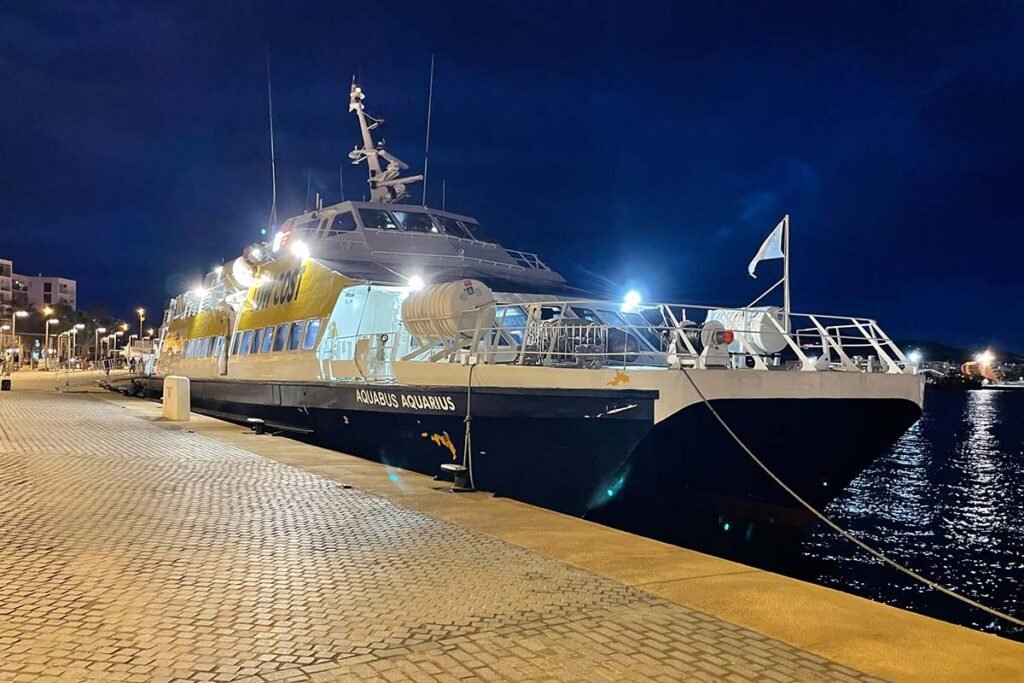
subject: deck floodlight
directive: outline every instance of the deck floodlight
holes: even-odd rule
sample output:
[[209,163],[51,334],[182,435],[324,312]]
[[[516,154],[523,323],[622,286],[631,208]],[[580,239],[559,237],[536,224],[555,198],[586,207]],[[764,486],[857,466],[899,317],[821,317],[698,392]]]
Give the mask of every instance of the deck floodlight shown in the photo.
[[409,288],[413,291],[417,291],[423,288],[425,285],[423,278],[418,275],[412,275],[408,280],[408,284]]
[[309,258],[310,254],[310,248],[305,242],[297,241],[290,245],[290,249],[293,255],[301,259]]
[[635,309],[640,304],[642,299],[640,293],[636,290],[629,290],[624,297],[622,306],[621,307],[622,312],[629,312]]

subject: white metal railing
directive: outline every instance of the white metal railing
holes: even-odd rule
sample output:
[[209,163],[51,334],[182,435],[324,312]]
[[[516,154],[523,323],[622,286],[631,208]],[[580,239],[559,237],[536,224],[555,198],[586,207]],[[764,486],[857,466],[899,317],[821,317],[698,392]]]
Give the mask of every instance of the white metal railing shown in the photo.
[[[588,300],[568,301],[558,300],[513,304],[526,314],[526,325],[509,325],[505,316],[497,313],[493,326],[463,330],[457,340],[413,340],[415,345],[403,358],[450,362],[471,355],[479,362],[590,368],[620,366],[721,368],[767,370],[795,368],[804,371],[834,370],[856,372],[914,373],[916,368],[873,319],[821,314],[784,313],[779,309],[753,308],[723,308],[684,304],[650,304],[624,310],[613,302]],[[710,312],[732,318],[732,324],[719,322]]]

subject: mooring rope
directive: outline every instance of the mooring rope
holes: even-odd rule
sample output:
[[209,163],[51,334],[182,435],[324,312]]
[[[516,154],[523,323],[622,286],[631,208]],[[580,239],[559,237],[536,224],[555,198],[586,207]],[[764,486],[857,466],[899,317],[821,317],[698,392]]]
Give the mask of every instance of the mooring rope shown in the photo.
[[891,567],[944,594],[987,613],[1016,625],[1024,627],[1024,620],[995,609],[945,587],[938,583],[891,559],[880,551],[868,545],[840,526],[805,500],[773,472],[764,462],[759,459],[718,413],[691,376],[685,367],[680,368],[697,394],[718,422],[742,450],[773,480],[794,499],[811,513],[841,536]]

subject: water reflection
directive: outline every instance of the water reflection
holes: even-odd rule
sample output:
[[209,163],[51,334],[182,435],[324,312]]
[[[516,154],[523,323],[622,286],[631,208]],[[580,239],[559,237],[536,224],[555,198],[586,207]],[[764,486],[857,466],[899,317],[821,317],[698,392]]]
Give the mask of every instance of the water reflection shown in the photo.
[[[937,392],[927,396],[925,414],[889,452],[861,474],[826,511],[831,517],[896,560],[953,589],[1017,616],[1024,612],[1024,392],[974,391],[970,392]],[[873,599],[1024,640],[1024,631],[998,622],[978,610],[956,603],[892,570],[836,536],[822,525],[811,528],[803,547],[807,574],[821,583],[860,594]]]

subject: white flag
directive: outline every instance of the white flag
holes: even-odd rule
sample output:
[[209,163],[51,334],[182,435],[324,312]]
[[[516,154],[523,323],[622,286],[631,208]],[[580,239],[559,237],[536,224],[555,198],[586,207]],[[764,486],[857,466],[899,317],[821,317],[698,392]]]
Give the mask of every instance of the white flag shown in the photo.
[[755,269],[760,261],[780,258],[784,257],[783,249],[785,217],[768,236],[762,244],[757,253],[748,266],[748,272],[750,276],[756,278]]

